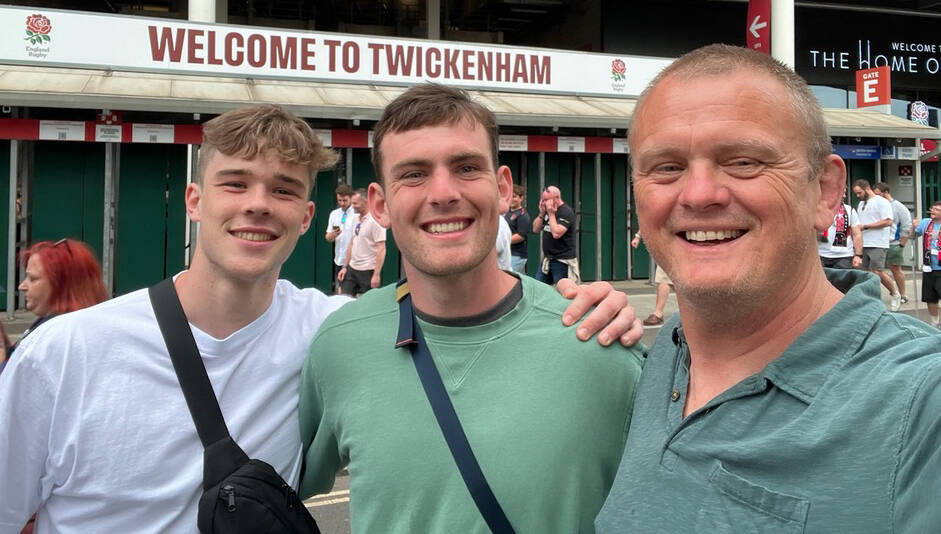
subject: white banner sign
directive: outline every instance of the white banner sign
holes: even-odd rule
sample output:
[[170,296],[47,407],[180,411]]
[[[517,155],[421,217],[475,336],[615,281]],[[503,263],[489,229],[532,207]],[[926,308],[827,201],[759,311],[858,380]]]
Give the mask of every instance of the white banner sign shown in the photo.
[[629,153],[629,147],[628,142],[626,138],[613,138],[613,153],[621,153],[625,154]]
[[39,140],[46,140],[73,141],[85,141],[85,121],[60,121],[42,120],[39,124]]
[[559,152],[585,152],[585,137],[558,137],[557,143]]
[[37,8],[0,7],[0,63],[249,77],[403,85],[429,81],[478,89],[636,97],[650,80],[672,60],[666,59],[438,41],[407,39],[195,23],[130,16],[107,15]]
[[97,124],[96,127],[95,142],[116,142],[118,143],[122,142],[122,126],[119,124],[109,125],[101,124]]
[[498,147],[499,151],[517,151],[524,152],[528,150],[528,136],[524,135],[499,135],[499,143]]
[[132,142],[137,143],[173,143],[174,139],[174,129],[173,125],[144,124],[133,124],[132,131]]

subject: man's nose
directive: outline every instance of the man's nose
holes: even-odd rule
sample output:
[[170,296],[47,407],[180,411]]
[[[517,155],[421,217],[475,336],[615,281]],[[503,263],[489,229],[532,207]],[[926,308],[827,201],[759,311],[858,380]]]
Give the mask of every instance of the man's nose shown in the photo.
[[448,168],[438,167],[433,172],[429,178],[428,193],[428,199],[432,204],[441,205],[445,205],[455,203],[460,197],[456,184],[456,179]]
[[245,201],[244,210],[249,213],[266,215],[270,213],[270,204],[271,198],[267,188],[260,184],[248,188],[245,194]]
[[702,210],[717,206],[721,207],[727,205],[729,201],[729,193],[721,174],[712,164],[703,162],[690,164],[683,179],[683,188],[678,200],[682,205],[691,209]]

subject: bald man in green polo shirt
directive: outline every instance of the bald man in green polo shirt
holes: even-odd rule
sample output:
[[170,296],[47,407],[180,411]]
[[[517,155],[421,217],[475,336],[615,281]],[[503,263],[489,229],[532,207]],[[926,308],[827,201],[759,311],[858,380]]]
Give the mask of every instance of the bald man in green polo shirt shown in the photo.
[[643,532],[827,532],[939,532],[941,518],[941,337],[937,330],[909,316],[887,312],[881,302],[878,277],[858,270],[823,270],[816,253],[815,234],[829,227],[842,198],[847,176],[843,161],[832,153],[821,109],[804,81],[781,62],[744,48],[712,45],[686,54],[664,70],[638,100],[630,135],[635,197],[641,231],[650,252],[674,282],[680,313],[665,324],[648,357],[638,389],[628,441],[615,483],[595,523],[598,533]]

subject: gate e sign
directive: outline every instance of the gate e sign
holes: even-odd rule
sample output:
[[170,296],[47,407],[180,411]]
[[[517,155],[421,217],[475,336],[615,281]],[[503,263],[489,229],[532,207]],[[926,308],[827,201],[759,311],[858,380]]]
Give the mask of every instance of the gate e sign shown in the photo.
[[877,106],[876,110],[883,111],[889,114],[891,105],[890,68],[887,66],[882,66],[869,69],[860,70],[856,71],[857,108],[873,108]]

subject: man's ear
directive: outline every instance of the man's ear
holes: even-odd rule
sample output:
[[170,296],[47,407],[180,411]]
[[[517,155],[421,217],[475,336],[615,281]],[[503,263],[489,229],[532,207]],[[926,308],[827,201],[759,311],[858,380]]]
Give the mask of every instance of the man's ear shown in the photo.
[[509,209],[510,202],[512,197],[513,188],[512,175],[508,166],[499,166],[496,173],[496,177],[500,199],[499,209],[501,214],[506,213]]
[[184,195],[186,211],[190,219],[194,222],[200,222],[200,211],[201,189],[197,183],[193,182],[187,185]]
[[312,222],[313,217],[315,213],[315,203],[312,201],[308,201],[305,207],[306,212],[305,217],[301,225],[300,234],[301,235],[305,234],[308,230]]
[[832,224],[834,215],[844,198],[846,185],[846,167],[844,162],[839,156],[831,154],[826,159],[817,181],[820,189],[820,196],[816,208],[814,226],[819,231],[824,231]]
[[376,182],[371,182],[368,188],[368,202],[369,210],[372,215],[381,226],[387,229],[391,228],[390,216],[389,216],[387,203],[385,197],[385,193],[381,185]]

